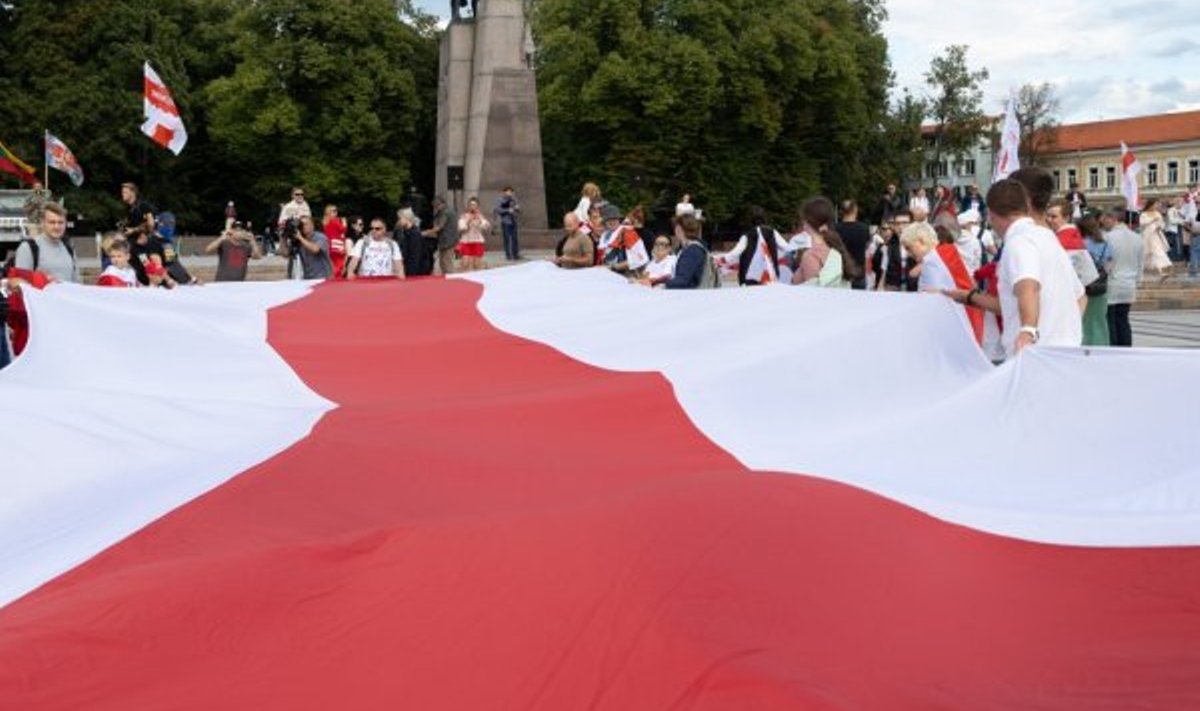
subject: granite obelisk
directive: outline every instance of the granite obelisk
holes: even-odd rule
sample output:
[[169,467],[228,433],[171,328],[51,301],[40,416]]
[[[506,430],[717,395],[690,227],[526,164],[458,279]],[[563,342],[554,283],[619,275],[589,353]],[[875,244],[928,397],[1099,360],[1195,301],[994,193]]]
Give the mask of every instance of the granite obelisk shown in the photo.
[[[520,226],[532,230],[543,230],[547,227],[546,198],[531,35],[524,0],[477,0],[473,17],[457,13],[443,35],[440,47],[436,193],[461,209],[467,197],[478,196],[485,212],[490,212],[504,186],[513,186],[521,203]],[[452,184],[460,176],[463,184],[459,190]]]

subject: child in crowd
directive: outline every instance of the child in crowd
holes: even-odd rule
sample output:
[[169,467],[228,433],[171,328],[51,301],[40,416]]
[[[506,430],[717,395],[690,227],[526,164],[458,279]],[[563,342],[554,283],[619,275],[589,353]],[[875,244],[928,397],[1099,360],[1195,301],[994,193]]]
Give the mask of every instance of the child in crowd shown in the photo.
[[139,286],[136,272],[130,264],[131,253],[129,243],[115,235],[108,235],[101,243],[103,253],[108,259],[109,263],[100,276],[97,282],[98,286],[130,288]]

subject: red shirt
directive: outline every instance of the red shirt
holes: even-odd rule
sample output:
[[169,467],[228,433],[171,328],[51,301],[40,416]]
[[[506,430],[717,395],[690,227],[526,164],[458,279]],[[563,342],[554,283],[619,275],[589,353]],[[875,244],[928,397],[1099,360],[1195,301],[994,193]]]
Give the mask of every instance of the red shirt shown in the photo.
[[334,278],[339,280],[342,276],[347,258],[347,252],[345,236],[346,228],[340,219],[335,217],[327,221],[324,226],[324,232],[329,242],[330,258],[332,263]]

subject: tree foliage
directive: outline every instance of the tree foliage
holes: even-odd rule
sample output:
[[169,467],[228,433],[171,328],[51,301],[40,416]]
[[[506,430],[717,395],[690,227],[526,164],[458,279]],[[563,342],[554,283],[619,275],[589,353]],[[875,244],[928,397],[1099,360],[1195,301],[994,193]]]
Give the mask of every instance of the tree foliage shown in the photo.
[[1019,152],[1022,165],[1037,166],[1040,158],[1053,150],[1057,142],[1057,130],[1060,124],[1058,117],[1060,103],[1052,85],[1048,83],[1022,85],[1016,95],[1016,114],[1021,133],[1021,139]]
[[982,84],[989,76],[987,69],[971,70],[967,62],[968,47],[964,45],[952,45],[947,47],[942,55],[934,57],[924,78],[932,93],[927,99],[928,116],[934,123],[934,160],[939,163],[944,155],[963,157],[988,133],[989,118],[982,112]]
[[879,0],[796,0],[768,3],[741,0],[539,0],[534,6],[534,28],[539,48],[538,68],[548,191],[553,209],[573,206],[583,181],[598,181],[610,200],[627,206],[637,202],[665,211],[684,191],[697,197],[709,217],[721,221],[736,219],[745,204],[761,204],[778,220],[790,223],[802,199],[822,191],[846,197],[864,188],[876,158],[871,139],[885,124],[891,75],[880,25],[886,15]]
[[[76,190],[59,174],[52,187],[101,228],[118,217],[117,186],[127,179],[142,183],[144,194],[161,208],[176,211],[183,229],[206,230],[220,222],[225,201],[235,199],[245,215],[262,221],[271,206],[285,200],[291,184],[303,183],[317,200],[355,201],[364,208],[395,202],[409,182],[432,183],[432,146],[436,119],[437,41],[433,24],[404,0],[169,0],[10,0],[8,12],[0,12],[0,66],[20,68],[0,74],[0,138],[29,160],[40,157],[42,131],[46,128],[70,144],[88,174],[84,187]],[[142,61],[149,60],[169,86],[189,131],[189,144],[179,157],[152,145],[139,131],[142,108]]]

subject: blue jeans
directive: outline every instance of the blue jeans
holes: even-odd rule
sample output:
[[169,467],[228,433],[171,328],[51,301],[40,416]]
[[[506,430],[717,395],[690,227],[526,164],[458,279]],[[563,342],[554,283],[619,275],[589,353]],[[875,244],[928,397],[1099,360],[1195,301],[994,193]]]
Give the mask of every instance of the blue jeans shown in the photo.
[[508,260],[515,260],[519,258],[518,232],[518,225],[514,222],[512,223],[502,222],[501,226],[502,230],[505,253]]
[[1169,258],[1173,261],[1179,261],[1182,257],[1182,240],[1180,232],[1166,232],[1165,235],[1168,242],[1169,250]]
[[1188,272],[1189,276],[1196,276],[1200,271],[1200,244],[1198,244],[1197,235],[1194,234],[1189,256]]

